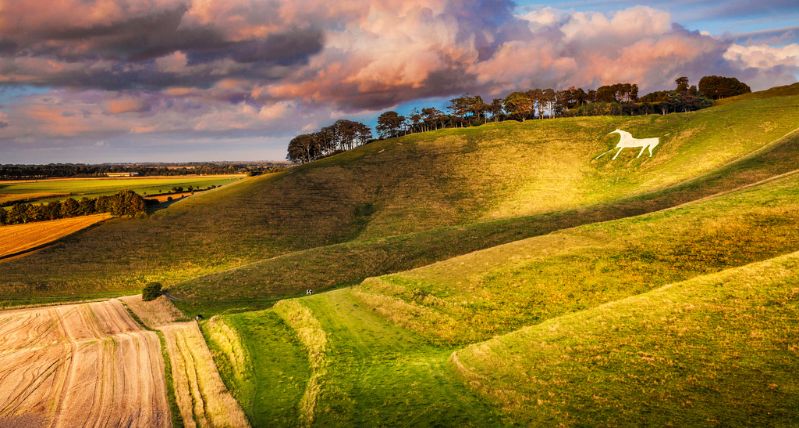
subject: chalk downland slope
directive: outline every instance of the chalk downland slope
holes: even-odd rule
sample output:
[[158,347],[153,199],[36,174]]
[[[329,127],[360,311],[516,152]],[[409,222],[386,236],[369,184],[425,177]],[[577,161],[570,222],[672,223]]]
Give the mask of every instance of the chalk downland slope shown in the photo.
[[[281,412],[324,425],[400,424],[409,421],[472,425],[586,423],[592,420],[633,424],[656,412],[658,399],[666,400],[664,415],[653,418],[664,424],[743,423],[750,417],[759,424],[791,424],[796,416],[787,410],[799,401],[799,380],[791,369],[796,367],[797,311],[796,263],[767,260],[799,251],[799,174],[792,174],[765,183],[671,209],[615,221],[586,225],[467,254],[414,270],[369,279],[356,286],[282,302],[268,310],[220,316],[244,343],[268,343],[276,337],[289,337],[287,325],[302,347],[283,348],[280,358],[255,360],[251,353],[243,353],[237,383],[252,390],[262,373],[290,373],[303,379],[304,393],[292,395],[294,402],[275,404],[267,397],[246,396],[249,407]],[[545,335],[562,320],[639,302],[635,297],[681,281],[715,281],[723,284],[737,274],[747,281],[737,291],[713,284],[714,291],[693,290],[698,299],[665,297],[628,316],[628,327],[593,318],[558,331],[559,348],[547,344]],[[545,339],[516,340],[492,355],[493,345],[468,347],[503,333],[515,338],[515,330],[534,331]],[[580,382],[593,385],[607,379],[608,387],[595,397]],[[557,369],[562,357],[569,366],[558,372],[537,369],[536,360]],[[730,412],[724,410],[754,393],[756,399]],[[629,358],[632,376],[627,376],[626,360],[603,366],[606,359]],[[609,335],[607,346],[628,339],[618,348],[603,348],[602,333]],[[743,267],[757,261],[776,270]],[[725,314],[727,297],[738,309]],[[643,314],[654,306],[663,309],[647,318]],[[307,369],[297,370],[304,349]],[[679,304],[673,313],[666,311],[670,300]],[[544,414],[535,413],[543,404],[553,406]],[[503,346],[502,338],[487,343]],[[680,313],[694,318],[681,322]]]
[[455,352],[451,360],[469,385],[505,410],[510,420],[523,425],[652,425],[795,426],[799,420],[799,256],[799,252],[661,287],[656,290],[550,320]]
[[4,397],[0,407],[0,425],[5,426],[19,423],[28,426],[133,426],[170,427],[171,421],[165,390],[164,371],[158,339],[155,333],[142,330],[118,301],[101,302],[0,312],[0,397]]
[[[21,298],[51,298],[137,290],[147,281],[158,280],[170,287],[186,281],[186,296],[211,304],[212,298],[191,295],[191,279],[278,257],[287,257],[300,251],[335,244],[368,245],[385,239],[497,221],[501,224],[471,245],[458,245],[469,234],[458,236],[438,249],[433,245],[408,247],[381,260],[365,260],[356,266],[359,275],[338,278],[338,284],[358,282],[364,277],[408,268],[477,249],[531,235],[526,226],[513,223],[514,219],[541,216],[568,216],[563,225],[579,223],[582,209],[604,205],[606,220],[610,206],[622,200],[654,192],[716,170],[754,152],[794,130],[799,122],[799,84],[774,95],[743,97],[733,102],[693,113],[631,117],[589,117],[492,124],[475,128],[443,130],[378,142],[272,176],[249,179],[213,192],[197,195],[147,219],[125,222],[112,222],[66,239],[64,245],[38,252],[29,263],[10,262],[0,266],[0,285],[11,304]],[[608,156],[593,160],[616,142],[607,132],[617,128],[628,130],[636,137],[661,136],[661,143],[653,157],[633,158],[637,153],[627,152],[612,162]],[[285,296],[286,290],[266,290],[259,296],[267,300]],[[46,284],[30,295],[31,284]],[[245,279],[236,285],[246,289],[252,282]],[[653,204],[638,209],[660,209],[663,205]],[[304,284],[316,289],[329,283]],[[232,296],[243,301],[254,296]],[[266,278],[265,271],[251,273]],[[615,215],[625,214],[622,205]]]
[[724,195],[641,216],[582,226],[482,250],[413,270],[369,279],[356,289],[361,298],[386,317],[433,340],[451,343],[464,343],[482,340],[548,319],[648,291],[666,284],[766,259],[799,250],[799,174],[793,174],[783,178]]

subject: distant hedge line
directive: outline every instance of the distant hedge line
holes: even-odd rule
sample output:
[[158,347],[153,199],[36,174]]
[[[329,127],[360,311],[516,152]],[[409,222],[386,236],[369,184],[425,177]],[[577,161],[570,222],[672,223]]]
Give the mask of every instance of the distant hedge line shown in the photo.
[[116,216],[132,216],[146,211],[147,201],[136,193],[130,190],[124,190],[114,195],[94,198],[83,198],[79,201],[72,198],[61,201],[56,201],[44,204],[17,203],[9,209],[0,208],[0,224],[20,224],[38,221],[52,220],[101,213],[110,213]]

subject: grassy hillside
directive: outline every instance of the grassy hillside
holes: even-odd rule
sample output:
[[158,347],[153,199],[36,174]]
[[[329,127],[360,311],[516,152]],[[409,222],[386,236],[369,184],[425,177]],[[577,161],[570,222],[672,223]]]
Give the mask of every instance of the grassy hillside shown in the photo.
[[514,422],[524,425],[625,425],[688,426],[711,425],[734,426],[794,426],[799,424],[799,306],[799,252],[785,256],[666,286],[650,292],[561,317],[469,347],[453,354],[453,363],[471,386],[502,407]]
[[[779,140],[788,153],[796,152],[781,139],[799,124],[799,84],[772,96],[754,96],[694,113],[635,117],[598,117],[502,123],[467,129],[451,129],[383,141],[272,176],[251,179],[191,198],[143,220],[116,220],[65,239],[59,244],[21,260],[0,264],[0,284],[5,305],[31,300],[65,299],[138,290],[145,281],[158,280],[170,287],[180,283],[186,306],[212,304],[223,296],[230,296],[220,306],[237,306],[235,299],[261,298],[264,302],[307,287],[317,288],[358,282],[365,277],[414,267],[469,251],[586,222],[650,211],[707,194],[705,183],[681,188],[664,197],[663,190],[726,166]],[[634,159],[634,151],[625,152],[614,162],[607,156],[593,160],[615,143],[606,133],[618,127],[629,130],[638,137],[661,135],[662,142],[653,158]],[[758,178],[789,168],[790,162],[780,158],[770,160],[777,168],[758,170]],[[303,251],[321,252],[334,263],[310,264]],[[732,188],[734,183],[716,176],[717,191]],[[241,291],[255,283],[265,283],[256,294]],[[277,287],[272,284],[295,284],[297,277],[306,277],[304,285]],[[351,274],[342,274],[336,263],[352,265]],[[243,266],[248,267],[216,276],[212,274]],[[374,259],[356,254],[384,254]],[[736,182],[751,180],[743,173]],[[427,236],[416,244],[417,234]],[[761,160],[747,165],[750,171]]]
[[[278,412],[321,425],[532,425],[610,423],[634,424],[649,415],[662,424],[732,423],[790,423],[799,395],[794,367],[799,361],[795,346],[799,337],[796,275],[799,271],[799,252],[785,259],[768,259],[799,250],[799,174],[793,174],[745,189],[647,215],[587,225],[486,249],[406,272],[365,280],[361,285],[281,302],[268,310],[224,315],[219,318],[232,327],[236,340],[253,349],[285,336],[302,344],[256,364],[252,355],[238,365],[252,368],[253,376],[234,375],[233,394],[249,405],[248,414]],[[268,390],[270,380],[290,376],[293,402],[266,396],[255,398],[247,391]],[[240,352],[218,352],[219,366],[232,366]],[[731,411],[724,410],[746,400],[752,394],[756,397]],[[487,344],[461,347],[488,338]],[[764,264],[739,268],[754,260]],[[664,290],[690,290],[680,295]],[[259,329],[237,326],[259,324]]]
[[583,226],[511,243],[464,255],[414,270],[366,280],[357,294],[378,312],[404,326],[437,341],[459,343],[476,341],[565,314],[648,291],[666,284],[799,250],[799,173],[784,178],[725,195],[641,216]]
[[364,239],[289,253],[222,272],[192,279],[176,286],[172,293],[182,298],[176,303],[187,312],[213,312],[227,310],[249,310],[266,307],[280,298],[301,293],[309,287],[317,289],[360,283],[365,278],[422,266],[457,255],[578,225],[623,218],[678,205],[780,176],[794,170],[799,162],[799,133],[794,133],[765,148],[711,173],[666,189],[609,203],[552,213],[481,222],[377,239]]
[[[495,426],[500,423],[499,413],[467,388],[459,379],[455,371],[447,362],[453,348],[433,345],[413,333],[398,327],[359,303],[349,290],[345,289],[296,300],[282,301],[271,310],[225,315],[220,318],[237,331],[237,338],[249,349],[260,349],[263,353],[248,353],[249,376],[231,377],[231,389],[255,426],[285,426],[313,424],[320,426]],[[305,350],[287,349],[285,343],[293,343],[291,335],[276,348],[268,345],[286,336],[286,324],[291,327],[304,345]],[[217,351],[217,359],[219,367],[231,367],[236,358],[233,352]],[[225,348],[211,336],[211,346],[220,349]],[[298,365],[297,360],[309,361],[308,366]],[[296,386],[304,386],[304,391],[297,395]],[[204,328],[213,329],[213,322],[207,322]]]

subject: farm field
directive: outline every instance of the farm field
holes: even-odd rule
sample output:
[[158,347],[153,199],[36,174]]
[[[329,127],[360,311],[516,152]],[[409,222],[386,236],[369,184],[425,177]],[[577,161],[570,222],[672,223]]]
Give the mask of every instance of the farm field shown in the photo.
[[164,296],[152,301],[143,301],[140,295],[119,298],[147,328],[155,329],[162,335],[167,357],[169,361],[170,384],[173,389],[175,403],[183,426],[190,427],[220,426],[233,427],[246,427],[250,425],[240,406],[228,391],[218,373],[209,349],[196,321],[185,321],[185,317]]
[[176,397],[184,425],[188,427],[220,426],[237,427],[249,427],[248,422],[239,405],[227,390],[215,367],[211,354],[195,321],[194,322],[173,323],[159,327],[159,331],[163,332],[172,366],[172,374]]
[[102,302],[6,311],[0,312],[0,394],[4,399],[0,406],[0,426],[93,426],[97,425],[171,427],[163,374],[164,370],[156,334],[141,329],[117,300]]
[[61,200],[71,197],[77,199],[84,197],[94,197],[113,194],[123,190],[131,190],[143,196],[168,192],[174,187],[186,187],[205,188],[212,185],[221,186],[241,179],[244,175],[210,175],[206,176],[170,176],[148,177],[114,177],[51,179],[15,181],[0,181],[0,203],[7,203],[23,199],[29,202],[47,202],[55,200]]
[[112,217],[109,213],[101,213],[92,215],[14,225],[0,226],[0,259],[40,247]]

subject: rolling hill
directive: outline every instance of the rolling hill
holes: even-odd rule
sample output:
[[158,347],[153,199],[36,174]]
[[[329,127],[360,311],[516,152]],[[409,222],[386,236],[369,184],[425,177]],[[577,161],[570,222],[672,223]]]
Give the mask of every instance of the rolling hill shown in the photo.
[[[578,425],[594,422],[636,424],[649,414],[662,424],[788,424],[796,421],[795,407],[799,400],[797,307],[799,175],[793,174],[752,187],[646,215],[587,225],[482,250],[409,271],[365,280],[362,284],[307,297],[281,301],[268,310],[221,315],[204,325],[224,377],[252,420],[274,413],[324,425],[395,425],[413,421],[431,425],[549,425],[561,422]],[[279,402],[275,398],[288,388],[295,399]],[[212,332],[221,324],[228,328],[224,341]],[[293,343],[272,352],[272,343]]]
[[649,292],[552,319],[456,352],[451,359],[468,384],[502,407],[514,422],[529,425],[550,425],[554,423],[604,425],[636,425],[644,422],[655,425],[719,425],[734,426],[795,425],[799,420],[799,378],[795,369],[799,363],[799,253],[795,252],[784,256],[668,285]]
[[[138,291],[146,281],[160,281],[173,288],[184,309],[210,311],[266,307],[276,299],[310,287],[316,289],[357,283],[367,277],[408,269],[483,248],[586,223],[654,211],[793,170],[799,109],[799,84],[745,97],[694,113],[629,117],[590,117],[492,124],[475,128],[449,129],[382,141],[275,175],[253,178],[193,197],[145,219],[112,221],[64,239],[58,244],[22,259],[0,264],[2,305],[114,295]],[[634,150],[626,152],[613,162],[608,155],[595,159],[615,143],[607,133],[616,128],[627,129],[637,136],[661,136],[662,142],[654,157],[635,158]]]

